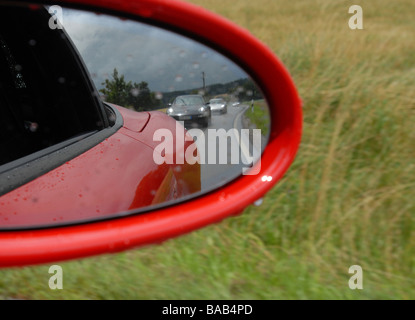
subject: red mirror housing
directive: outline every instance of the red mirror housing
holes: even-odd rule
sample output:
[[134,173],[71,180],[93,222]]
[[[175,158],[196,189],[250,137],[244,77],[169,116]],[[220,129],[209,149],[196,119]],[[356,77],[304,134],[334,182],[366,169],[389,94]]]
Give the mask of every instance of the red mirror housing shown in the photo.
[[[105,1],[93,0],[54,0],[53,5],[71,6],[141,20],[184,34],[215,49],[240,65],[256,82],[263,92],[270,107],[271,117],[271,129],[269,141],[262,155],[260,173],[256,175],[242,175],[232,182],[208,194],[179,204],[138,215],[132,215],[105,221],[46,229],[32,230],[4,231],[0,232],[0,267],[18,266],[79,258],[98,254],[122,251],[131,248],[160,242],[192,231],[240,213],[248,206],[265,195],[284,174],[292,163],[300,144],[302,125],[302,116],[301,101],[291,77],[286,69],[273,52],[255,38],[250,33],[228,21],[199,7],[180,1],[152,0],[109,0]],[[31,1],[35,3],[47,4],[40,1]]]

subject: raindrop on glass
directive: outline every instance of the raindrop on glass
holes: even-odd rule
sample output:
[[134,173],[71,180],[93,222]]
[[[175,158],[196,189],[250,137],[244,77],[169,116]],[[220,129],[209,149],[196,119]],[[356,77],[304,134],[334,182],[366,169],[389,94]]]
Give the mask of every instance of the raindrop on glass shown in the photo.
[[136,97],[140,94],[140,90],[138,88],[134,88],[131,90],[131,94],[135,97]]
[[253,203],[253,205],[258,207],[259,206],[263,204],[263,198],[261,198],[259,199]]

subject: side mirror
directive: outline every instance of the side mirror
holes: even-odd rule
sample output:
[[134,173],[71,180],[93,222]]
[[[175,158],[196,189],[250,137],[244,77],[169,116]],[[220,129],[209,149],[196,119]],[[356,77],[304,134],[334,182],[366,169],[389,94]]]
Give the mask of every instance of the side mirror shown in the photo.
[[[56,6],[73,8],[59,22],[55,12],[40,1],[32,1],[31,5],[2,4],[0,10],[1,30],[0,45],[16,56],[4,58],[0,51],[0,70],[6,70],[2,79],[11,89],[1,93],[21,109],[1,105],[5,131],[0,137],[12,137],[16,143],[0,140],[0,147],[4,150],[0,165],[0,267],[18,266],[79,258],[162,242],[241,213],[245,208],[263,197],[287,171],[294,159],[300,143],[302,126],[301,101],[289,73],[273,52],[246,31],[222,18],[199,7],[179,1],[151,0],[130,1],[56,0]],[[226,113],[207,112],[200,102],[204,95],[206,100],[220,96],[230,103]],[[180,96],[186,108],[168,116],[162,112],[163,107],[176,96]],[[108,28],[100,38],[98,32],[88,40],[84,23],[90,23],[99,18],[100,29]],[[30,28],[14,31],[6,22],[15,16],[26,21]],[[37,124],[29,138],[20,134],[21,120]],[[45,79],[39,79],[35,63],[48,65]],[[104,70],[95,56],[96,52],[109,54],[103,61],[109,65]],[[15,41],[20,33],[28,34],[28,43]],[[54,46],[54,57],[48,56],[47,43]],[[86,41],[100,41],[100,50]],[[211,128],[224,135],[210,137]],[[122,84],[123,91],[113,89],[115,83]],[[251,101],[255,101],[255,109],[260,115],[251,111]],[[231,145],[230,155],[225,149],[229,141]],[[252,126],[244,128],[244,118]],[[122,52],[120,61],[116,59],[117,52]],[[58,105],[68,106],[58,112]],[[26,146],[23,151],[16,145]],[[53,99],[45,99],[49,93]]]

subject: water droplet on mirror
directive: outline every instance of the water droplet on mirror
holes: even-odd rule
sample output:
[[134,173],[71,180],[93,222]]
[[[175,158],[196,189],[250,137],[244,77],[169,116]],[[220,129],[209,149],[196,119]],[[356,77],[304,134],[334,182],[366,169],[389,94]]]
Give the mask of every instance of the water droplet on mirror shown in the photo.
[[199,69],[200,65],[199,63],[195,62],[193,64],[193,68],[195,69]]
[[262,205],[263,203],[263,198],[261,198],[259,199],[253,203],[253,205],[258,207]]
[[163,94],[160,92],[156,92],[155,97],[157,100],[162,100],[163,98]]
[[219,197],[219,201],[221,201],[221,202],[225,201],[227,197],[225,193],[222,193]]
[[183,81],[183,77],[181,75],[177,75],[175,79],[176,82],[182,82]]
[[37,40],[32,39],[30,40],[29,40],[28,44],[31,46],[35,46],[37,42],[35,41]]
[[140,90],[138,88],[134,88],[131,90],[131,94],[135,97],[136,97],[140,94]]
[[66,80],[64,77],[59,77],[58,79],[58,83],[63,84],[67,81]]
[[272,177],[271,176],[267,176],[265,175],[260,179],[264,182],[268,182],[272,181]]

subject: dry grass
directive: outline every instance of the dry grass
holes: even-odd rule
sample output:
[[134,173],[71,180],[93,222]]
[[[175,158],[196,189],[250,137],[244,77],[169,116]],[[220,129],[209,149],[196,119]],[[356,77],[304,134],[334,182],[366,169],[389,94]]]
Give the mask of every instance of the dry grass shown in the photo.
[[[25,296],[33,298],[61,298],[226,299],[231,298],[274,299],[283,298],[296,299],[377,298],[382,299],[415,298],[415,281],[413,277],[415,266],[415,196],[415,133],[415,41],[415,3],[411,0],[380,0],[360,1],[364,11],[364,30],[352,31],[348,27],[350,1],[310,0],[190,0],[195,3],[225,16],[249,30],[269,46],[282,60],[291,72],[304,102],[304,136],[298,157],[287,175],[266,197],[262,206],[248,208],[243,215],[158,246],[112,256],[106,256],[63,264],[66,271],[66,288],[61,294],[44,289],[43,278],[47,279],[47,268],[43,267],[0,271],[0,296]],[[364,273],[364,291],[353,291],[348,288],[348,268],[354,264],[362,265]]]

